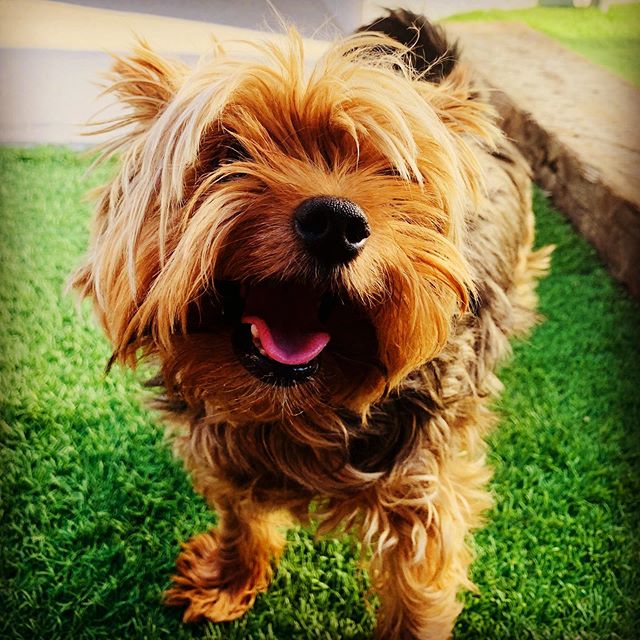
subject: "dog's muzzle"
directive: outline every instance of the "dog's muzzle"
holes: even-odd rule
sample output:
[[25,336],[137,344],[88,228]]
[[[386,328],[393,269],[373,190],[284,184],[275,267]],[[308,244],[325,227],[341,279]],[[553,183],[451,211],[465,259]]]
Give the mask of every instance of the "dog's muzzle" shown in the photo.
[[327,196],[318,196],[303,201],[294,211],[294,224],[295,232],[307,251],[323,264],[329,266],[334,266],[348,263],[359,254],[371,232],[366,216],[360,207],[349,200]]

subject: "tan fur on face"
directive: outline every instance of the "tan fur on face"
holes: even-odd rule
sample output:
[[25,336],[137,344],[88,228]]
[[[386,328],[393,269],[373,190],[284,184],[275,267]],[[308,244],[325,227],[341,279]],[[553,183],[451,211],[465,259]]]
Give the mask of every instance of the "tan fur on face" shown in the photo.
[[[466,306],[472,281],[458,248],[464,235],[465,212],[478,196],[476,160],[462,131],[489,139],[495,134],[483,104],[469,103],[465,111],[459,107],[467,98],[463,78],[458,78],[457,94],[414,79],[408,69],[398,76],[399,45],[372,35],[354,36],[328,52],[307,79],[304,73],[301,40],[292,33],[289,51],[265,49],[265,64],[231,61],[221,54],[178,83],[183,70],[160,61],[143,47],[131,63],[119,61],[114,71],[117,77],[113,88],[135,109],[121,124],[134,124],[134,135],[116,143],[125,152],[120,173],[103,193],[95,243],[87,265],[76,277],[85,294],[92,296],[119,358],[131,359],[137,348],[170,348],[176,327],[184,324],[188,306],[217,278],[250,279],[276,278],[314,281],[314,267],[297,246],[282,241],[291,234],[290,212],[307,197],[326,194],[350,198],[364,209],[373,228],[372,239],[363,256],[341,274],[336,286],[367,308],[380,338],[380,356],[392,388],[411,370],[437,352],[445,342],[453,313]],[[233,141],[239,141],[250,158],[215,166],[215,160]],[[155,89],[153,98],[141,103],[139,94],[149,84]],[[395,52],[381,58],[376,52],[382,42]],[[153,80],[132,77],[135,69]],[[150,116],[150,108],[159,109],[155,118]]]
[[[230,620],[246,610],[271,577],[270,557],[278,556],[283,542],[270,514],[282,511],[304,519],[313,499],[325,530],[353,527],[373,549],[372,581],[383,597],[380,637],[446,638],[458,611],[457,590],[470,584],[465,574],[471,557],[464,539],[490,501],[482,488],[489,475],[483,463],[483,435],[492,419],[483,400],[500,386],[491,369],[508,351],[507,336],[527,329],[534,322],[534,276],[545,270],[547,254],[532,255],[529,172],[517,152],[497,133],[491,109],[480,99],[461,65],[438,85],[425,81],[402,61],[403,46],[371,32],[353,36],[337,44],[306,74],[301,38],[291,31],[288,48],[260,47],[261,62],[233,60],[220,51],[193,70],[164,60],[142,45],[132,57],[116,60],[111,89],[130,110],[107,130],[123,130],[105,149],[105,155],[120,153],[120,170],[100,195],[91,248],[72,283],[92,302],[119,361],[133,366],[140,356],[157,360],[169,412],[182,427],[176,445],[199,489],[221,512],[221,530],[192,540],[181,556],[169,603],[187,605],[186,619]],[[309,382],[288,388],[273,387],[252,376],[234,356],[229,329],[217,315],[220,280],[252,285],[263,280],[301,283],[347,300],[346,310],[333,321],[345,347],[323,352],[320,370]],[[326,276],[296,240],[291,217],[299,203],[319,195],[342,197],[358,205],[368,218],[372,233],[358,259]],[[192,331],[193,321],[210,313],[207,331]],[[469,310],[470,297],[481,302],[479,312]],[[348,351],[360,341],[369,352]],[[224,574],[236,566],[237,580]]]

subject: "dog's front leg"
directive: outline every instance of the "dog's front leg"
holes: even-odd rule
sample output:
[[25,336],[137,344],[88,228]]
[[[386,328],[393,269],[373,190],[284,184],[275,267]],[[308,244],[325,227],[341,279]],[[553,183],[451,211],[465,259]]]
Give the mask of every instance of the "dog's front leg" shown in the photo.
[[165,593],[166,605],[186,607],[183,616],[184,622],[194,622],[205,619],[217,622],[233,620],[244,614],[254,603],[257,594],[267,589],[273,573],[272,564],[278,561],[285,544],[285,538],[282,530],[288,523],[287,514],[269,510],[237,495],[233,501],[228,498],[215,500],[220,523],[212,531],[194,536],[185,544],[177,560],[177,574],[173,576],[173,586]]
[[468,569],[472,556],[466,542],[469,531],[480,524],[480,515],[492,502],[484,487],[490,473],[481,460],[470,461],[466,453],[459,455],[454,454],[438,462],[435,475],[421,474],[415,469],[385,486],[379,495],[378,504],[365,520],[365,535],[373,544],[371,567],[372,582],[380,597],[377,637],[383,640],[443,640],[450,638],[455,621],[462,608],[457,596],[461,588],[474,588],[468,577]]

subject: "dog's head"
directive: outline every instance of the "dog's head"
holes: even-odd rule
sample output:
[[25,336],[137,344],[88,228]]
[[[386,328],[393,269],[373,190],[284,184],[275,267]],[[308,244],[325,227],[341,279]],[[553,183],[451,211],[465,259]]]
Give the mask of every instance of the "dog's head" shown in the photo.
[[142,354],[159,358],[169,392],[178,391],[190,404],[205,402],[209,411],[232,423],[274,419],[321,405],[365,413],[369,405],[444,347],[453,317],[466,309],[472,281],[464,258],[465,212],[479,192],[473,139],[493,136],[493,126],[484,106],[471,98],[461,70],[436,85],[421,79],[403,62],[403,47],[374,33],[353,36],[332,47],[308,74],[301,39],[291,32],[286,47],[261,47],[262,62],[235,60],[220,52],[191,69],[166,61],[142,45],[132,57],[116,60],[112,89],[129,110],[113,127],[125,130],[106,150],[121,154],[118,175],[102,190],[90,253],[72,283],[93,301],[118,360],[132,364]]

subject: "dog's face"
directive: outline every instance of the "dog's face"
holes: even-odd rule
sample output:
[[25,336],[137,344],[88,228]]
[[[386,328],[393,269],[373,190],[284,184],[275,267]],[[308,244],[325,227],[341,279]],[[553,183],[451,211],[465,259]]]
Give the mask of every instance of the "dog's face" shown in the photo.
[[122,151],[119,173],[102,193],[91,253],[74,281],[93,300],[118,358],[131,362],[141,353],[159,357],[169,389],[174,385],[190,403],[205,402],[209,412],[234,423],[275,419],[321,405],[360,412],[442,348],[453,316],[465,307],[471,282],[462,253],[465,211],[477,193],[476,168],[466,138],[485,134],[490,128],[481,107],[444,82],[437,86],[413,77],[400,61],[398,45],[371,34],[355,36],[332,48],[309,74],[305,74],[301,41],[292,33],[288,49],[263,49],[264,63],[229,60],[223,53],[199,65],[195,71],[165,62],[143,46],[132,58],[117,60],[113,90],[131,110],[119,124],[131,126],[109,149]]

